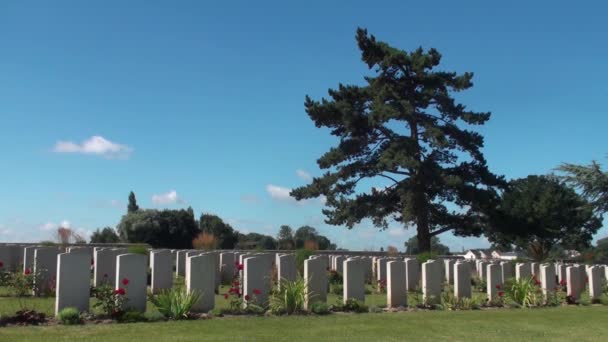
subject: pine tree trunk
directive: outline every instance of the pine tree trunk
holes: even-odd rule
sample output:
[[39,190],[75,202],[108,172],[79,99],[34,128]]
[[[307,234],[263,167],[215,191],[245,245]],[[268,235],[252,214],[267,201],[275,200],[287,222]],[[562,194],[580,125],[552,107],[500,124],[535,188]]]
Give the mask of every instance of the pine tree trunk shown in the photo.
[[420,252],[431,252],[431,239],[428,220],[425,214],[423,214],[418,216],[417,223],[417,233],[418,245]]

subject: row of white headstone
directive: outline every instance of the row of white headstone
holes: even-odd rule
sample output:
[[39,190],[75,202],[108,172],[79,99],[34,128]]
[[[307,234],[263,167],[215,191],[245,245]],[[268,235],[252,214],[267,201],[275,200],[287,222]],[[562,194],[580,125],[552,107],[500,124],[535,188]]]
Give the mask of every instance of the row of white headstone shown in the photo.
[[[193,250],[151,250],[149,255],[129,254],[123,248],[69,248],[67,253],[61,253],[57,247],[26,247],[23,251],[23,269],[39,273],[38,278],[41,282],[36,288],[42,288],[56,279],[56,311],[69,306],[74,306],[84,311],[88,310],[91,269],[91,252],[93,268],[93,286],[99,286],[105,282],[126,291],[126,305],[128,309],[144,311],[146,304],[148,264],[151,271],[150,290],[155,293],[173,286],[173,268],[176,275],[184,277],[187,290],[202,293],[200,301],[195,306],[195,310],[205,312],[213,308],[216,294],[220,283],[228,283],[237,277],[241,280],[238,285],[242,295],[255,296],[259,303],[267,302],[271,286],[271,272],[275,264],[277,279],[295,280],[297,276],[294,254],[231,252],[204,252]],[[562,281],[567,283],[568,295],[578,298],[588,282],[591,297],[596,298],[600,295],[602,282],[608,278],[608,268],[604,265],[588,266],[576,265],[497,262],[454,260],[456,259],[430,260],[420,265],[416,259],[333,255],[314,255],[304,262],[304,277],[307,284],[306,307],[315,301],[326,301],[328,289],[327,269],[332,269],[342,274],[344,279],[343,296],[344,300],[351,298],[363,301],[365,297],[365,286],[372,278],[386,287],[388,307],[398,307],[407,305],[407,292],[420,289],[426,302],[440,299],[443,283],[453,284],[455,298],[471,297],[471,277],[477,276],[486,280],[488,298],[495,298],[499,290],[497,286],[505,283],[506,279],[536,276],[545,294]],[[8,249],[0,246],[0,260],[13,260],[14,256],[6,253]],[[238,270],[237,265],[243,265],[243,270]]]

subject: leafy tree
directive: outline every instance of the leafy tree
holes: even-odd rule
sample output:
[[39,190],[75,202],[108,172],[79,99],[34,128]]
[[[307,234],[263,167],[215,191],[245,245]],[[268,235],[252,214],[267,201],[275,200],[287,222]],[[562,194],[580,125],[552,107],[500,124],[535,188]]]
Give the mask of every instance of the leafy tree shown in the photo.
[[99,229],[99,228],[94,232],[93,233],[90,238],[90,243],[117,243],[121,240],[120,239],[118,235],[114,229],[110,227],[104,227],[103,229]]
[[317,241],[317,239],[318,233],[314,227],[309,226],[305,225],[297,229],[295,233],[294,232],[294,237],[296,248],[299,249],[303,248],[306,241]]
[[277,238],[278,248],[284,250],[291,250],[295,248],[295,244],[294,239],[293,230],[290,226],[286,225],[282,225],[280,228],[278,235],[277,233]]
[[238,239],[237,248],[242,249],[256,249],[273,250],[277,248],[277,241],[271,236],[261,234],[257,233],[251,233],[247,234],[239,234]]
[[138,209],[139,211],[139,206],[137,204],[136,198],[134,193],[132,190],[129,195],[128,202],[128,211],[126,212],[131,213],[136,212]]
[[[438,236],[433,236],[431,239],[431,253],[438,255],[445,255],[450,254],[449,247],[441,243]],[[426,252],[419,248],[419,243],[418,239],[414,236],[404,243],[405,247],[405,253],[411,255],[416,255],[421,253]]]
[[296,248],[300,249],[305,247],[307,241],[315,242],[318,249],[321,250],[336,250],[336,245],[332,243],[328,238],[324,236],[319,234],[317,230],[313,227],[306,225],[297,229],[294,235],[294,239]]
[[[425,52],[421,47],[411,53],[397,49],[377,40],[364,29],[358,28],[356,36],[363,62],[376,73],[365,78],[366,84],[362,86],[340,84],[338,89],[329,90],[330,99],[313,100],[307,96],[305,102],[306,111],[317,127],[327,127],[340,142],[317,160],[319,167],[328,171],[308,185],[295,189],[290,193],[298,200],[326,195],[326,207],[323,212],[329,225],[345,225],[350,229],[365,218],[370,218],[376,226],[386,230],[389,219],[395,219],[405,227],[416,225],[419,248],[425,252],[431,250],[431,238],[449,230],[460,236],[479,236],[482,232],[484,216],[480,214],[496,195],[496,188],[505,184],[504,180],[489,171],[482,153],[483,136],[467,127],[484,124],[490,117],[490,113],[469,111],[452,97],[452,93],[472,88],[472,73],[460,74],[436,70],[441,60],[441,54],[433,48]],[[389,183],[385,188],[364,190],[364,184],[375,184],[380,182]],[[449,210],[456,206],[460,210]]]
[[233,249],[238,241],[238,233],[228,224],[223,221],[219,216],[210,214],[202,214],[199,221],[199,228],[201,232],[212,234],[216,238],[217,248],[224,249]]
[[188,248],[192,248],[192,241],[198,234],[199,230],[193,216],[186,210],[153,210],[149,209],[141,210],[141,209],[123,216],[117,228],[121,240],[132,243],[146,243],[150,245],[154,248],[180,248],[184,249]]
[[589,165],[562,164],[558,169],[562,174],[561,178],[569,184],[580,190],[582,194],[594,207],[597,213],[603,213],[608,212],[608,172],[601,171],[601,166],[595,160]]
[[503,193],[498,207],[490,213],[490,228],[487,233],[487,237],[491,242],[499,244],[509,243],[523,249],[527,249],[531,256],[537,260],[542,260],[548,257],[553,247],[558,245],[566,249],[582,249],[588,247],[593,236],[602,225],[601,219],[594,213],[592,205],[570,188],[553,177],[531,175],[525,178],[511,181],[507,190]]

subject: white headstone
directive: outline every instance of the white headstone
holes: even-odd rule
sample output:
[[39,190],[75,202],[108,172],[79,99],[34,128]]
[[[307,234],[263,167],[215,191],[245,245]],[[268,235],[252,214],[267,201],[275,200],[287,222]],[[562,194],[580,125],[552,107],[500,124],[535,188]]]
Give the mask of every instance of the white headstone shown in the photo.
[[278,283],[280,288],[280,284],[283,280],[291,282],[295,281],[297,278],[297,274],[295,256],[291,254],[278,255],[277,271]]
[[55,287],[57,270],[57,256],[59,252],[58,248],[54,247],[39,247],[34,250],[34,267],[33,271],[36,276],[34,280],[36,285],[37,295],[43,294]]
[[304,278],[306,282],[306,291],[305,306],[308,311],[314,302],[326,302],[327,296],[328,281],[326,272],[327,264],[326,260],[318,258],[310,258],[304,261]]
[[197,292],[200,296],[199,301],[193,306],[192,310],[195,312],[207,312],[213,309],[215,305],[215,265],[216,257],[213,255],[208,253],[187,257],[186,262],[185,270],[188,275],[186,278],[188,279],[186,286],[188,293]]
[[403,307],[407,305],[407,295],[405,271],[405,262],[401,261],[389,261],[387,264],[387,306],[390,308]]
[[365,261],[357,258],[351,258],[344,261],[343,266],[344,273],[343,276],[343,300],[345,304],[347,300],[352,298],[362,302],[365,300]]
[[408,291],[414,291],[419,289],[420,279],[420,266],[417,259],[409,258],[404,259],[406,271],[406,286]]
[[501,291],[502,283],[502,269],[499,265],[495,264],[489,264],[485,267],[487,267],[487,278],[486,282],[487,286],[487,295],[490,300],[494,299],[498,296],[498,292]]
[[63,309],[69,307],[75,307],[81,312],[89,310],[90,290],[90,258],[88,254],[84,253],[69,253],[65,253],[57,255],[57,262],[55,316]]
[[163,290],[171,289],[173,285],[173,279],[172,258],[170,250],[160,250],[158,251],[154,251],[150,253],[151,282],[151,290],[153,293],[157,293]]
[[244,260],[244,275],[243,296],[249,296],[251,302],[255,299],[255,304],[263,306],[267,304],[269,296],[271,280],[270,268],[272,267],[272,259],[261,255],[257,256],[249,257]]
[[426,304],[435,304],[440,302],[441,291],[442,275],[441,269],[443,266],[439,261],[433,260],[429,260],[422,264],[422,286],[423,298]]
[[471,298],[471,265],[467,262],[456,262],[454,266],[454,296],[457,298]]
[[146,312],[147,292],[147,260],[146,255],[138,254],[123,254],[117,256],[115,288],[118,289],[123,288],[126,292],[126,300],[123,305],[123,310],[133,310],[142,312]]

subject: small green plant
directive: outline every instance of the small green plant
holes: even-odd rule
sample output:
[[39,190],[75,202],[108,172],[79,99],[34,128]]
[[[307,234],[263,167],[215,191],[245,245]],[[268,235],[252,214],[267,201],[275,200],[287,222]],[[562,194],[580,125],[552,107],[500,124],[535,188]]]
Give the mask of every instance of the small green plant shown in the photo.
[[608,294],[605,294],[605,293],[601,295],[599,299],[600,304],[604,305],[608,305]]
[[331,287],[331,293],[335,294],[336,295],[342,295],[343,293],[343,285],[341,284],[332,284]]
[[579,305],[586,306],[588,306],[592,304],[592,299],[588,291],[585,291],[581,293],[579,299],[575,302]]
[[542,292],[539,286],[540,282],[533,277],[529,278],[521,278],[518,280],[512,279],[506,283],[504,288],[506,297],[518,306],[528,308],[538,306],[542,303],[543,297]]
[[69,325],[73,325],[82,324],[83,320],[81,314],[77,308],[72,307],[68,307],[63,309],[58,313],[58,320],[62,323],[60,324]]
[[299,274],[303,276],[304,271],[304,261],[314,254],[314,250],[304,249],[300,249],[295,252],[296,259],[296,264]]
[[280,285],[272,294],[270,300],[270,309],[273,314],[296,314],[302,312],[304,309],[304,305],[307,289],[306,282],[302,277],[294,281],[288,281],[284,279],[281,280]]
[[417,290],[413,290],[415,291],[408,291],[407,295],[408,297],[408,307],[412,308],[423,307],[423,297],[421,291]]
[[145,318],[147,322],[155,322],[162,321],[166,320],[166,317],[159,312],[155,311],[147,311],[144,315]]
[[545,305],[550,306],[558,306],[563,304],[567,302],[567,294],[565,285],[565,281],[559,284],[561,285],[556,286],[554,290],[555,291],[547,291],[546,296]]
[[[126,290],[123,288],[116,289],[108,282],[104,282],[98,286],[92,289],[92,296],[97,299],[93,307],[101,310],[104,316],[112,318],[120,318],[120,316],[124,314],[123,307],[127,300],[126,295]],[[125,286],[128,284],[128,279],[124,278],[122,281]]]
[[326,315],[331,313],[330,306],[327,304],[323,302],[314,302],[316,303],[312,304],[311,311],[312,312],[318,315]]
[[476,276],[472,278],[471,277],[471,282],[475,289],[479,292],[486,292],[487,290],[487,284],[486,279]]
[[171,289],[162,291],[158,294],[150,296],[150,301],[156,306],[158,310],[164,317],[176,320],[179,320],[188,318],[194,305],[200,300],[202,294],[195,291],[189,292],[183,288],[173,288]]
[[129,310],[125,312],[118,318],[118,322],[123,323],[129,323],[146,322],[147,320],[145,314],[139,311],[131,310]]
[[368,306],[361,302],[353,298],[348,298],[342,307],[344,312],[351,312],[360,313],[369,312],[369,310]]
[[342,285],[343,283],[343,275],[338,272],[334,270],[330,270],[328,273],[328,279],[329,283],[333,285],[334,284]]

